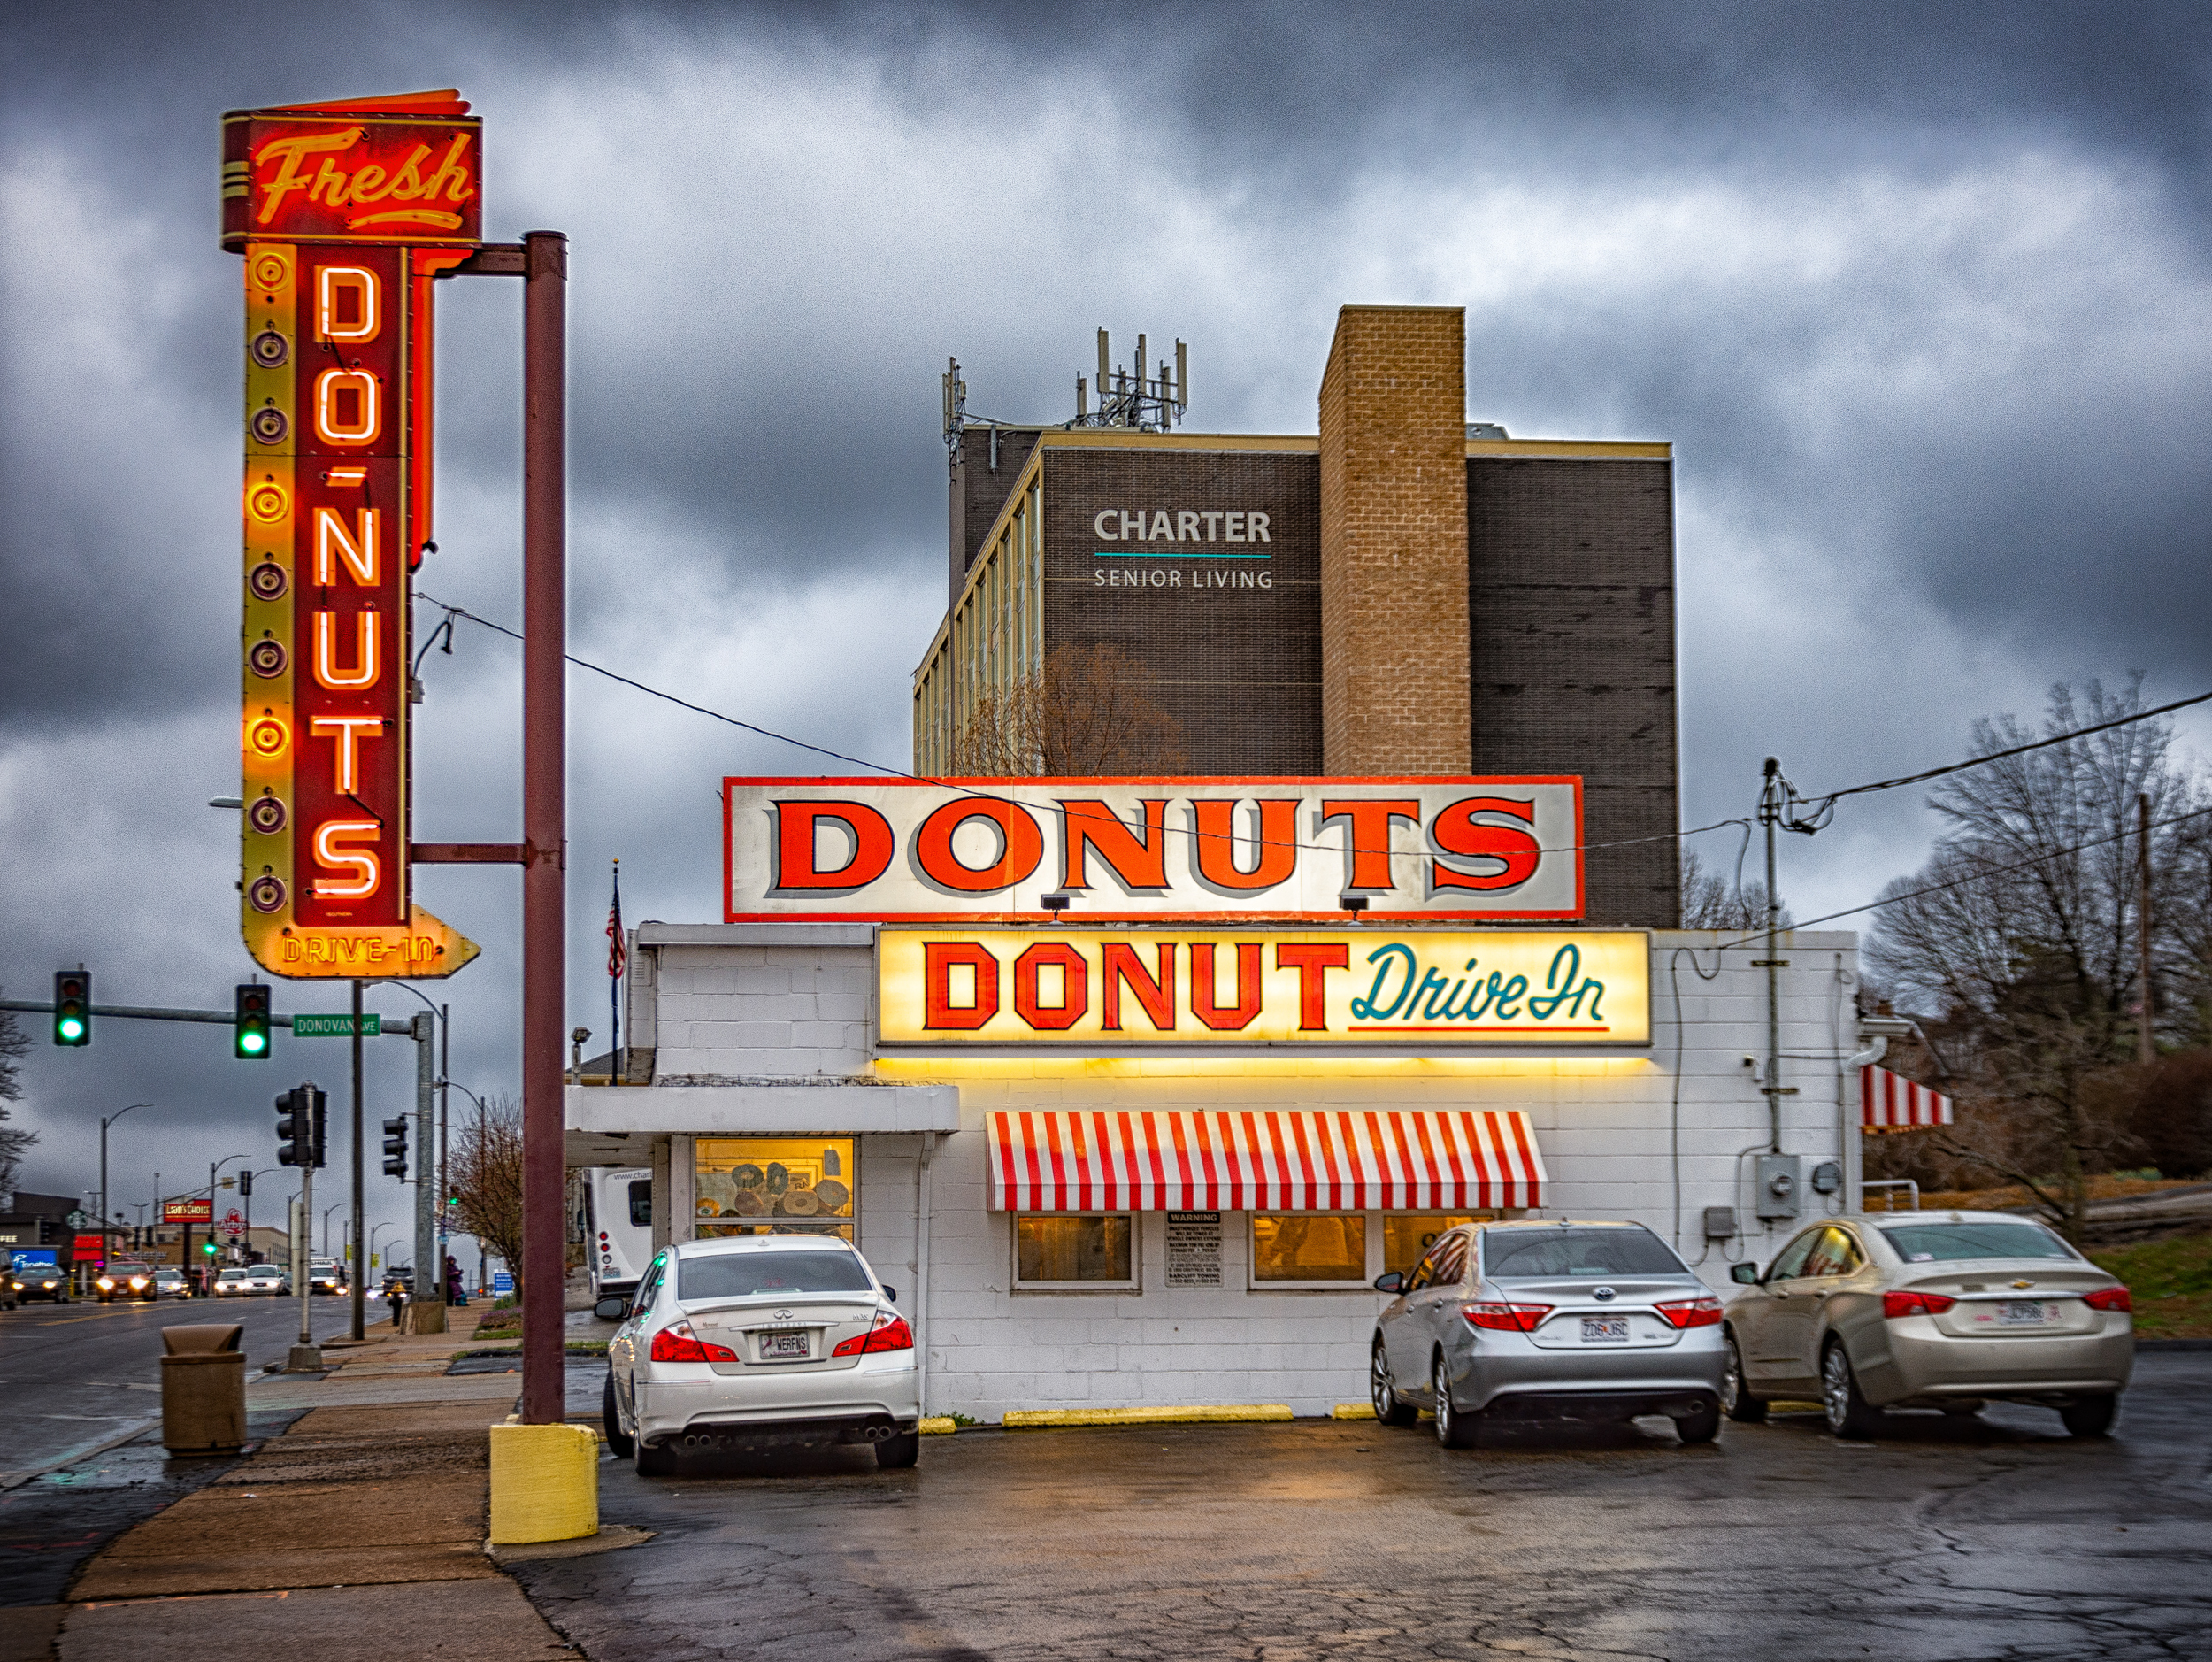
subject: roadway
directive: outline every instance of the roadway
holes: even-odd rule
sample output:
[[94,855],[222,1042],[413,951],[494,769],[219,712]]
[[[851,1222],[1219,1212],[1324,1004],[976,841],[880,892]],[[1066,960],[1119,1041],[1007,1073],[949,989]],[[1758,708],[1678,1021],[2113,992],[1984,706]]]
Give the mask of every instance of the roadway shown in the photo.
[[[285,1357],[297,1337],[297,1300],[262,1297],[150,1303],[79,1301],[62,1305],[35,1304],[0,1312],[0,1398],[9,1404],[0,1458],[0,1489],[19,1473],[43,1470],[158,1419],[160,1405],[159,1358],[163,1352],[160,1327],[214,1321],[242,1323],[249,1375]],[[311,1301],[311,1330],[318,1340],[346,1334],[349,1323],[350,1300],[324,1297]],[[388,1319],[381,1303],[371,1303],[371,1320]]]

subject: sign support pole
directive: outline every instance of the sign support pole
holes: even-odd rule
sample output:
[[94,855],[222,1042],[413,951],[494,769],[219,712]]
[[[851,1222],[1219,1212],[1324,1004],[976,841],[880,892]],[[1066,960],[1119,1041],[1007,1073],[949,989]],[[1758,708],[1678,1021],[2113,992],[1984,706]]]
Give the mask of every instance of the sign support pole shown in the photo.
[[526,234],[524,498],[524,821],[529,862],[524,873],[522,1073],[524,1125],[521,1423],[557,1424],[565,1419],[565,1123],[561,1047],[565,998],[565,427],[566,238],[559,232]]
[[364,1073],[361,1028],[363,982],[357,978],[350,982],[352,1015],[350,1133],[351,1136],[351,1237],[353,1265],[350,1290],[351,1310],[349,1336],[357,1344],[365,1340],[365,1308],[366,1275],[364,1129]]

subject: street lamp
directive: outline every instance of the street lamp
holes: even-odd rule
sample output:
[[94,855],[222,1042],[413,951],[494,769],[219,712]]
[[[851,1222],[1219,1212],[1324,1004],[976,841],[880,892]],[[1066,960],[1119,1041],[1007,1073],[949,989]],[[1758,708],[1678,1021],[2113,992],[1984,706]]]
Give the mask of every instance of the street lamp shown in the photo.
[[[234,1160],[250,1161],[253,1157],[250,1154],[233,1154],[211,1164],[208,1192],[210,1212],[208,1243],[213,1245],[217,1226],[215,1213],[219,1174],[220,1167]],[[213,1253],[209,1256],[209,1283],[212,1283]]]
[[332,1212],[350,1210],[349,1204],[341,1202],[326,1208],[322,1215],[323,1257],[330,1257],[328,1247],[329,1221]]
[[[373,1226],[370,1233],[366,1251],[366,1257],[371,1264],[374,1262],[377,1235],[386,1227],[396,1227],[392,1223],[386,1221]],[[365,1276],[368,1266],[365,1265],[364,1271]],[[365,1281],[361,1284],[365,1288],[367,1284]]]
[[109,1116],[104,1116],[100,1122],[100,1172],[98,1214],[104,1240],[108,1220],[107,1141],[109,1126],[134,1109],[154,1105],[150,1103],[134,1103]]

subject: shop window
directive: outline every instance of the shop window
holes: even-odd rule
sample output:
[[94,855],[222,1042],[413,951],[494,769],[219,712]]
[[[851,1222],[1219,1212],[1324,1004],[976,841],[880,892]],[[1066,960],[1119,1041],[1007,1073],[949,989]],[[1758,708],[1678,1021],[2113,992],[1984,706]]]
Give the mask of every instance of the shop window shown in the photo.
[[1381,1218],[1383,1236],[1383,1272],[1409,1273],[1437,1238],[1453,1227],[1489,1218],[1491,1213],[1448,1214],[1440,1213],[1384,1213]]
[[1135,1289],[1139,1285],[1135,1233],[1130,1213],[1016,1214],[1014,1234],[1016,1288],[1087,1290]]
[[1251,1283],[1256,1287],[1323,1287],[1356,1286],[1367,1282],[1367,1220],[1363,1213],[1330,1214],[1319,1213],[1254,1214],[1251,1219]]
[[699,1238],[771,1234],[823,1235],[854,1240],[857,1175],[854,1138],[699,1138],[695,1139],[695,1234]]

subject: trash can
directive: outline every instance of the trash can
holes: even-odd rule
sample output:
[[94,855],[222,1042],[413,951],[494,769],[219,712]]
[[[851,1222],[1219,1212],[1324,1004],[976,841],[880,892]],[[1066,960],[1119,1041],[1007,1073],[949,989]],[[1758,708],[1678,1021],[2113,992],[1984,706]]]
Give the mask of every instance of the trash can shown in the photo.
[[235,1452],[245,1443],[245,1357],[240,1347],[242,1324],[208,1324],[171,1326],[162,1329],[165,1352],[161,1360],[163,1444],[173,1456]]

